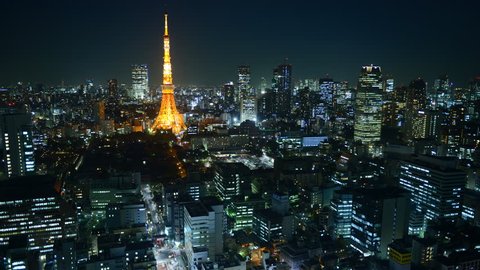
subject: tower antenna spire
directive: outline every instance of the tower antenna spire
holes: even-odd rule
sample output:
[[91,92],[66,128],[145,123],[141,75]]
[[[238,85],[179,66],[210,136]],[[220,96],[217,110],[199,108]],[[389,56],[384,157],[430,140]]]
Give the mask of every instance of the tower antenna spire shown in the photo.
[[165,25],[164,36],[168,36],[168,13],[169,12],[165,11],[164,16],[164,23]]
[[186,129],[183,117],[183,115],[179,113],[176,107],[174,96],[174,89],[172,73],[172,69],[170,51],[170,40],[168,30],[168,14],[166,11],[164,15],[165,30],[163,38],[164,43],[163,68],[162,100],[161,98],[160,110],[150,130],[154,134],[157,130],[170,130],[178,136],[181,136]]

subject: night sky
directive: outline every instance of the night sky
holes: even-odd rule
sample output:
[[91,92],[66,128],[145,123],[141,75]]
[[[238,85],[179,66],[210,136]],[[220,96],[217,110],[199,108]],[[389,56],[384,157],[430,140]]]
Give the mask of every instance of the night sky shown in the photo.
[[405,84],[420,75],[431,82],[438,74],[447,73],[459,85],[463,85],[474,76],[480,73],[480,1],[399,1],[247,0],[173,0],[167,1],[139,0],[124,1],[102,0],[44,0],[40,1],[0,0],[0,85],[12,84],[17,81],[43,82],[49,84],[59,84],[63,80],[68,84],[82,83],[86,79],[93,78],[96,83],[105,84],[108,78],[116,78],[122,83],[130,84],[130,65],[143,62],[150,66],[151,85],[159,85],[161,80],[163,15],[166,6],[170,15],[170,31],[172,47],[172,60],[175,84],[219,85],[224,82],[236,79],[236,67],[240,64],[250,64],[255,87],[262,76],[271,81],[273,68],[288,58],[293,67],[294,78],[318,78],[328,74],[336,80],[356,81],[361,65],[373,63],[382,66],[384,72]]

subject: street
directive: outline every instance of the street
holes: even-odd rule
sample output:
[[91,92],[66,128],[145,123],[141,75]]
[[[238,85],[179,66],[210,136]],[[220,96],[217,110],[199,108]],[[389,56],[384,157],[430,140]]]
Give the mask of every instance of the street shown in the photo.
[[[168,240],[168,236],[165,236],[163,241],[161,244],[155,243],[153,252],[157,263],[157,270],[182,270],[187,269],[182,258],[182,250],[176,247]],[[141,190],[142,197],[149,213],[148,218],[148,232],[153,242],[156,237],[165,235],[165,226],[163,220],[163,216],[154,200],[154,196],[150,187],[147,183],[146,185],[142,185]]]

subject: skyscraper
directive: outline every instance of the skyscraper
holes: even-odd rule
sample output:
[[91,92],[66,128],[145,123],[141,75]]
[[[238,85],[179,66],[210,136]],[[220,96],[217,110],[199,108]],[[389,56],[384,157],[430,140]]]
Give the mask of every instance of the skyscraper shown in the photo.
[[259,86],[258,93],[257,91],[257,96],[262,95],[266,93],[267,89],[268,88],[266,79],[263,77],[261,77],[261,82]]
[[426,109],[427,96],[426,91],[427,84],[426,83],[422,78],[417,78],[411,82],[407,90],[407,97],[406,104],[407,110],[415,111],[422,110]]
[[213,198],[204,198],[201,202],[197,202],[185,204],[184,209],[184,223],[185,249],[189,264],[193,266],[195,264],[205,262],[209,260],[214,261],[216,255],[219,255],[223,253],[223,236],[225,219],[223,203]]
[[368,153],[375,156],[380,154],[375,145],[380,142],[382,117],[382,95],[383,85],[382,74],[380,66],[369,65],[371,66],[363,66],[361,72],[358,83],[356,97],[355,110],[354,139],[355,141],[359,141],[368,147]]
[[467,98],[469,101],[473,101],[480,100],[480,76],[476,76],[470,83],[470,88],[468,92]]
[[35,173],[34,149],[32,139],[32,122],[30,114],[21,108],[15,107],[8,107],[6,108],[2,108],[2,112],[0,112],[0,120],[1,146],[3,151],[4,169],[8,178],[18,176],[31,175]]
[[136,99],[144,99],[146,94],[149,93],[149,82],[148,69],[147,65],[133,65],[132,68],[132,88],[130,93],[130,97]]
[[368,189],[358,189],[353,193],[351,239],[351,246],[366,256],[375,255],[383,259],[387,258],[387,246],[396,239],[400,239],[406,236],[408,231],[409,196],[406,190],[394,187],[386,187],[388,188]]
[[317,99],[316,99],[314,111],[315,111],[315,116],[320,118],[326,122],[331,114],[332,116],[334,101],[333,99],[334,95],[334,88],[335,84],[332,78],[327,77],[319,80],[318,83]]
[[238,89],[237,96],[237,102],[241,103],[240,102],[241,100],[248,95],[248,91],[249,91],[251,87],[250,84],[250,66],[246,65],[242,65],[238,67],[238,81],[237,85]]
[[394,90],[395,86],[395,82],[393,78],[392,77],[388,77],[385,79],[384,92],[387,93],[392,93]]
[[470,83],[470,85],[467,96],[468,103],[468,114],[474,119],[480,119],[480,76],[476,76]]
[[423,217],[423,227],[418,228],[414,228],[411,221],[409,231],[414,234],[421,233],[425,228],[427,221],[442,218],[450,221],[454,221],[460,217],[462,199],[461,195],[466,183],[466,174],[456,168],[457,162],[456,158],[439,157],[429,156],[419,156],[410,161],[402,163],[400,168],[399,185],[412,193],[411,201],[414,206],[414,211]]
[[[113,98],[118,96],[118,83],[116,79],[110,79],[108,82],[108,96]],[[147,84],[148,86],[148,83]]]
[[312,97],[311,92],[309,88],[305,87],[306,88],[301,88],[298,93],[299,106],[298,111],[298,115],[305,125],[309,125],[309,121],[312,116],[312,106],[310,98]]
[[418,139],[425,138],[427,134],[427,112],[426,114],[427,96],[426,90],[427,84],[423,79],[419,78],[412,81],[409,86],[407,90],[405,117],[405,125],[407,137],[410,139]]
[[346,188],[334,191],[333,197],[330,203],[330,223],[333,228],[333,235],[337,238],[341,237],[346,238],[350,238],[351,233],[352,215],[353,190]]
[[453,86],[449,79],[447,75],[443,75],[436,79],[434,83],[435,99],[435,108],[438,109],[448,109],[453,103]]
[[273,82],[272,86],[273,94],[273,114],[281,118],[288,117],[291,112],[291,104],[293,87],[292,82],[292,65],[285,62],[274,69],[273,74]]
[[28,250],[39,250],[43,252],[53,251],[54,240],[76,236],[76,222],[74,210],[64,202],[60,195],[55,192],[54,187],[54,179],[48,176],[26,176],[0,182],[0,217],[0,248],[7,246],[12,238],[22,235],[26,235],[29,239],[28,244]]
[[253,220],[253,212],[260,210],[265,208],[265,203],[264,199],[258,196],[237,196],[228,206],[226,213],[228,215],[232,218],[234,222],[233,229],[235,231],[250,228],[252,228]]
[[227,82],[229,83],[225,83],[223,87],[224,107],[224,111],[229,112],[231,112],[235,110],[235,90],[234,83],[232,82]]
[[241,163],[215,163],[214,168],[214,182],[218,197],[223,201],[230,201],[234,196],[241,195],[248,195],[251,191],[250,172],[247,166],[246,166]]
[[256,96],[255,89],[251,87],[250,82],[250,66],[238,66],[238,91],[239,97],[238,95],[240,106],[240,122],[248,120],[255,122],[257,121],[257,109]]
[[170,130],[178,136],[182,134],[186,129],[184,122],[183,115],[178,112],[176,106],[174,96],[174,89],[172,71],[170,52],[170,40],[168,30],[168,15],[166,12],[164,16],[165,21],[164,44],[163,82],[162,87],[162,98],[160,110],[150,130],[151,132],[155,132],[158,130]]

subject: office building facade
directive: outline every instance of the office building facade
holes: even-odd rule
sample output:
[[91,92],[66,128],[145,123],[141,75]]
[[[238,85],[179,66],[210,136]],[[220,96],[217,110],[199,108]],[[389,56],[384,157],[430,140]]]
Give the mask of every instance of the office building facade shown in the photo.
[[132,86],[130,94],[130,97],[135,99],[142,100],[143,100],[150,91],[149,90],[149,83],[148,66],[146,65],[133,65],[132,68]]
[[57,239],[76,237],[76,219],[73,207],[67,205],[54,189],[54,179],[47,176],[25,176],[0,182],[0,247],[4,247],[8,246],[12,238],[20,236],[27,236],[29,240],[26,249],[33,251],[38,251],[41,253],[53,252],[54,243]]
[[285,63],[275,68],[273,72],[272,97],[273,95],[273,114],[278,117],[282,118],[289,117],[291,112],[292,93],[293,89],[292,80],[292,65]]
[[415,157],[410,161],[405,161],[400,164],[399,185],[403,188],[411,192],[411,202],[413,206],[413,210],[418,213],[417,217],[419,216],[423,218],[423,228],[419,230],[412,228],[408,229],[413,232],[421,233],[426,229],[427,220],[444,219],[453,222],[459,218],[461,214],[462,194],[465,187],[466,179],[466,174],[462,171],[456,168],[458,159],[454,158],[429,156],[420,156]]
[[214,168],[214,182],[218,197],[223,201],[230,201],[234,196],[243,195],[247,195],[251,192],[251,188],[250,173],[249,168],[241,163],[215,163]]
[[20,109],[14,108],[16,109],[0,112],[0,122],[1,144],[3,155],[5,175],[10,178],[19,176],[32,175],[35,173],[35,169],[34,148],[32,140],[32,122],[30,114]]
[[409,195],[407,191],[403,189],[392,187],[387,188],[365,189],[357,189],[353,194],[351,236],[351,247],[360,252],[365,256],[376,256],[383,259],[387,258],[388,245],[397,239],[401,239],[407,235],[408,229],[409,203]]
[[211,198],[206,198],[207,201],[198,202],[185,204],[184,209],[184,224],[185,246],[188,261],[191,266],[205,262],[215,260],[215,256],[223,254],[223,236],[225,220],[223,204],[220,202]]
[[252,88],[251,83],[250,66],[243,65],[238,67],[238,101],[240,105],[240,122],[243,122],[247,120],[254,122],[258,121],[257,120],[257,99],[256,92],[254,88]]
[[363,66],[361,72],[358,82],[357,90],[356,94],[355,111],[354,140],[360,142],[368,147],[368,152],[370,155],[377,156],[382,153],[375,147],[380,141],[382,118],[382,107],[383,85],[382,72],[380,66],[369,65],[371,66]]
[[352,211],[353,195],[352,190],[344,188],[334,192],[333,197],[330,203],[330,223],[333,229],[333,234],[335,238],[350,238],[351,233],[352,215]]

